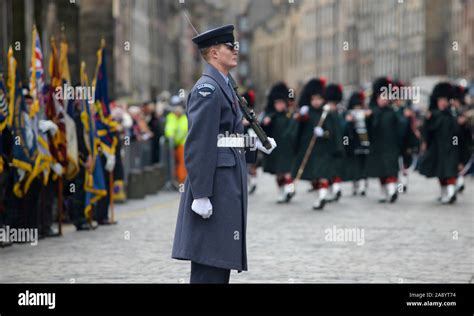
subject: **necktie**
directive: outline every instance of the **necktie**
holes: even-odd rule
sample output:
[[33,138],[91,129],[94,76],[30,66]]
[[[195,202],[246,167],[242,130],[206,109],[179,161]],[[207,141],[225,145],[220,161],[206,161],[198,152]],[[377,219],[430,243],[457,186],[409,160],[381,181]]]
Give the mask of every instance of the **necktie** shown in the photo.
[[230,83],[230,81],[228,81],[227,85],[229,89],[229,91],[233,101],[232,104],[233,108],[236,109],[237,109],[236,106],[236,100],[234,95],[234,91]]

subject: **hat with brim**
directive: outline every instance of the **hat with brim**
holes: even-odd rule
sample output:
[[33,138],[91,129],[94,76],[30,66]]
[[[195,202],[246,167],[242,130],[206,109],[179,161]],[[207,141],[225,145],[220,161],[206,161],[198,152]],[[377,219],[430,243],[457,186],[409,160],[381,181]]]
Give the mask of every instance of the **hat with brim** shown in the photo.
[[235,40],[233,32],[234,30],[234,25],[228,25],[220,27],[205,32],[198,35],[191,40],[197,45],[199,49],[204,49],[216,45],[227,43],[234,43]]

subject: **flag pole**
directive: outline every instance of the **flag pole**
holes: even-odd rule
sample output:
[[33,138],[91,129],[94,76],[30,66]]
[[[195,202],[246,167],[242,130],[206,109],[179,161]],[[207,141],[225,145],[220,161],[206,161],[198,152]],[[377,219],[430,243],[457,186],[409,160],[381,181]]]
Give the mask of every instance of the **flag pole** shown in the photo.
[[59,236],[62,236],[63,235],[62,230],[62,223],[63,217],[62,219],[63,213],[63,178],[61,174],[58,179],[58,232]]
[[115,220],[114,203],[114,180],[113,169],[110,173],[109,171],[109,196],[110,194],[109,203],[111,215],[111,224],[116,224]]

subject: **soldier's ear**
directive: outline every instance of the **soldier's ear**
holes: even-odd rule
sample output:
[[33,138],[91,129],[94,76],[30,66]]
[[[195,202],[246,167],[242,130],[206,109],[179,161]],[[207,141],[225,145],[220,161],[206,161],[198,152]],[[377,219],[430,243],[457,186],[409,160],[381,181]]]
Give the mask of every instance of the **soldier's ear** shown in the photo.
[[217,59],[218,57],[218,52],[220,47],[218,46],[212,46],[210,49],[209,55],[210,59]]

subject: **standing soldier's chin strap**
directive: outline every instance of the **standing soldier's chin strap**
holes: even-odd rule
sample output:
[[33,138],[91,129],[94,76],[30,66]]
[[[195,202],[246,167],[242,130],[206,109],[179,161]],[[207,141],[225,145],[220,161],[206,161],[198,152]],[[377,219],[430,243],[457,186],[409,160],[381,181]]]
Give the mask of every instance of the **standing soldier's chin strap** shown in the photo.
[[[260,141],[264,147],[268,150],[272,149],[272,145],[269,140],[266,134],[263,130],[259,124],[255,114],[253,110],[249,108],[246,100],[239,94],[238,90],[238,86],[230,73],[228,75],[229,81],[233,88],[237,97],[239,107],[245,119],[249,122],[251,127],[255,132]],[[191,27],[198,36],[199,34],[198,32],[192,23],[187,13],[187,10],[183,10],[183,14]]]

